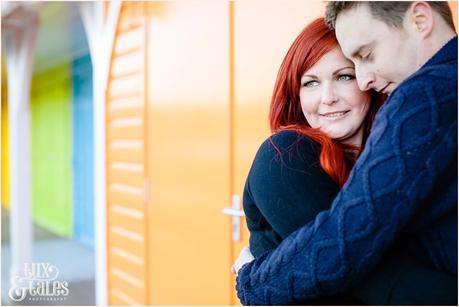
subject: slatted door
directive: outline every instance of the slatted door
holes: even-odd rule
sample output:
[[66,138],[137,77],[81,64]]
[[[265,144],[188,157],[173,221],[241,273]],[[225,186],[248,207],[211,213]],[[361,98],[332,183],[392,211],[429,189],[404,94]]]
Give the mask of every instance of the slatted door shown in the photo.
[[145,189],[147,176],[146,157],[146,138],[145,127],[146,119],[145,104],[146,94],[145,79],[145,21],[143,17],[143,4],[136,2],[122,3],[114,44],[106,96],[106,106],[107,206],[108,301],[110,305],[137,305],[146,304],[147,276],[146,248],[147,244],[146,231],[147,225],[145,215],[147,196]]

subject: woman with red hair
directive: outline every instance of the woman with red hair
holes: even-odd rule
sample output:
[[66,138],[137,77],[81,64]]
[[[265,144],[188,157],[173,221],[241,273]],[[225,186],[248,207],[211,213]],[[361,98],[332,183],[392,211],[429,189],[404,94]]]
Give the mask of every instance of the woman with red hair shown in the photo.
[[[259,257],[266,251],[273,249],[291,233],[313,220],[318,213],[329,208],[340,189],[345,183],[356,159],[362,150],[376,114],[385,98],[376,92],[361,92],[358,87],[353,63],[344,57],[335,37],[334,31],[327,27],[322,17],[307,25],[293,43],[282,62],[275,85],[270,108],[269,122],[273,135],[263,143],[257,153],[247,179],[244,191],[243,204],[250,236],[250,252],[244,249],[234,268],[235,273],[252,256]],[[451,289],[450,277],[439,272],[425,269],[406,256],[400,255],[395,247],[384,259],[380,266],[370,274],[366,281],[345,295],[303,302],[309,304],[418,304],[447,303],[454,299],[455,289]],[[420,285],[430,290],[420,294],[418,288],[409,287],[413,284]]]
[[[386,97],[376,92],[361,92],[357,85],[353,63],[345,58],[340,49],[333,30],[328,29],[321,17],[307,26],[294,41],[282,63],[275,86],[271,103],[269,119],[271,131],[277,133],[284,131],[294,131],[321,145],[320,158],[320,166],[339,187],[343,185],[347,178],[356,156],[361,151],[366,138],[370,131],[372,122],[377,111]],[[311,77],[308,70],[323,70],[324,78]],[[332,113],[342,111],[348,112],[338,116]]]

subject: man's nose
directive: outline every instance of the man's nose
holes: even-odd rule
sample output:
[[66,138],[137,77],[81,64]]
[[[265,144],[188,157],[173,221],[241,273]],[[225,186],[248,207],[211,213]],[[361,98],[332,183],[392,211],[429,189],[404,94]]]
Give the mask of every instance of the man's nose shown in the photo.
[[329,105],[330,105],[336,102],[338,99],[336,95],[334,87],[332,83],[333,82],[324,82],[322,89],[322,103]]
[[375,81],[375,75],[369,70],[361,65],[357,65],[355,66],[356,72],[356,77],[358,85],[361,91],[366,91],[372,88],[373,88]]

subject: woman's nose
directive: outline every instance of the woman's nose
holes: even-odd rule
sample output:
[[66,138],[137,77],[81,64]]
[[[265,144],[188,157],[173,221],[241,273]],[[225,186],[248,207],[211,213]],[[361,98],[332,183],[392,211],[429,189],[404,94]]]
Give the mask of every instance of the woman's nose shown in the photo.
[[336,102],[338,99],[336,95],[335,91],[332,84],[327,82],[323,84],[322,93],[322,103],[329,105],[330,105]]

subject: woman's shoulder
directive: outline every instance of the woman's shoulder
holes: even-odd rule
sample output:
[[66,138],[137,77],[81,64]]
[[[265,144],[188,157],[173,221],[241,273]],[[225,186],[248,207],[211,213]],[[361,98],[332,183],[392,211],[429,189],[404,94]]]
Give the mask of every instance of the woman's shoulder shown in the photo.
[[299,154],[302,156],[307,155],[317,157],[320,155],[320,145],[316,142],[310,138],[305,135],[293,130],[284,130],[275,133],[266,139],[261,145],[258,151],[258,155],[263,154],[261,155],[276,156],[281,157],[285,155],[292,155]]

